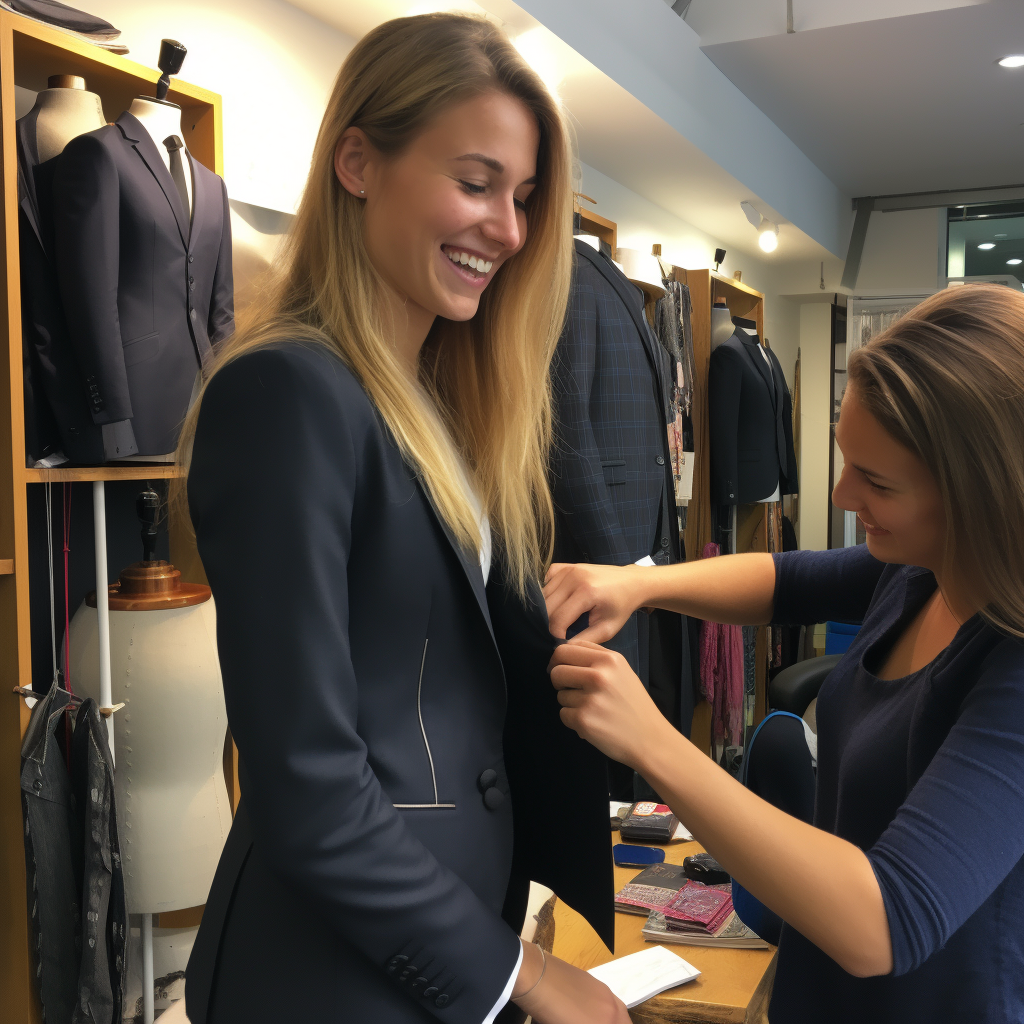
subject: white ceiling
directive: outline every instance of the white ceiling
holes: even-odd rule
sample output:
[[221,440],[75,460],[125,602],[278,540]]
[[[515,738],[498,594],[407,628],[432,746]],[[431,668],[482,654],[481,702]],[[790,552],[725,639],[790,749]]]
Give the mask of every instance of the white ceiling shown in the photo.
[[[785,0],[713,0],[695,0],[686,22],[715,38],[725,32],[744,33],[771,29],[772,34],[707,45],[702,33],[702,48],[720,70],[848,195],[863,196],[1024,183],[1024,69],[1005,70],[994,63],[1008,53],[1024,53],[1024,4],[1017,0],[997,0],[882,19],[800,30],[801,20],[817,6],[832,10],[836,0],[794,0],[794,34],[785,34]],[[883,2],[888,10],[939,6],[938,0],[874,0],[849,7],[871,8]],[[724,30],[730,9],[746,6],[748,18]],[[775,15],[775,23],[764,20],[770,9]]]
[[[772,262],[828,259],[828,252],[817,242],[790,223],[754,193],[613,80],[510,0],[439,0],[363,0],[338,4],[337,0],[287,0],[292,4],[357,38],[387,19],[433,10],[461,9],[487,15],[500,22],[521,47],[529,60],[558,93],[575,126],[579,159],[713,237],[717,244]],[[769,257],[758,248],[756,234],[739,208],[740,200],[752,200],[759,211],[775,223],[781,222],[779,248]]]
[[[703,46],[726,42],[782,34],[787,31],[787,0],[692,0],[685,13],[686,23],[699,34]],[[838,0],[793,0],[793,27],[796,32],[924,13],[986,3],[990,0]],[[676,0],[663,0],[670,8]]]

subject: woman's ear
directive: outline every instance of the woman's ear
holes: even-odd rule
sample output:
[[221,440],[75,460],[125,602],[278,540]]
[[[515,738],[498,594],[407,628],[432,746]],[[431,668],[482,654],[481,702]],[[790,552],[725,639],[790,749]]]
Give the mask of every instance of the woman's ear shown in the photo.
[[373,147],[362,130],[354,127],[349,127],[341,136],[336,146],[334,157],[334,165],[336,176],[344,188],[352,194],[360,198],[366,198],[366,187],[365,176],[367,165],[370,161]]

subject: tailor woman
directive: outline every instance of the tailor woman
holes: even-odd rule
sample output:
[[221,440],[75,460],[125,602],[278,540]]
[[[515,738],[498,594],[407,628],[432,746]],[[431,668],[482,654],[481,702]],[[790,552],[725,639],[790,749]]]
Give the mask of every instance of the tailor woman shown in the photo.
[[[589,610],[589,629],[555,652],[551,674],[568,726],[644,776],[735,879],[784,921],[770,1015],[771,1022],[1003,1022],[1024,1020],[1024,379],[1024,295],[990,284],[940,292],[850,357],[848,384],[836,433],[846,463],[832,501],[859,516],[867,545],[840,550],[739,555],[663,568],[552,567],[545,591],[555,634]],[[821,688],[817,704],[818,772],[813,826],[787,815],[742,787],[666,723],[621,658],[593,642],[608,639],[638,607],[661,607],[720,622],[809,624],[831,619],[864,622],[857,639]]]
[[567,303],[571,254],[570,150],[559,108],[505,36],[486,21],[454,15],[429,15],[386,22],[356,45],[340,71],[320,132],[282,277],[224,352],[184,430],[181,448],[198,548],[217,601],[219,646],[231,733],[239,750],[242,797],[186,973],[187,1012],[193,1024],[251,1021],[489,1024],[510,999],[541,1024],[626,1023],[626,1010],[604,985],[519,938],[531,878],[556,888],[610,939],[612,912],[604,768],[597,752],[563,728],[545,670],[554,645],[539,586],[551,542],[552,507],[544,475],[550,427],[548,367]]

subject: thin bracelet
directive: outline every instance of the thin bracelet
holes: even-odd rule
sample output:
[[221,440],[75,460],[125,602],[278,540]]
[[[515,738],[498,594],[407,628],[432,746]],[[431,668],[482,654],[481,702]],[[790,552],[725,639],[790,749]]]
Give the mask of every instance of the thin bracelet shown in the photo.
[[536,982],[525,992],[516,997],[517,999],[521,999],[528,995],[539,985],[543,978],[546,971],[547,962],[545,950],[535,943],[542,956],[542,970]]

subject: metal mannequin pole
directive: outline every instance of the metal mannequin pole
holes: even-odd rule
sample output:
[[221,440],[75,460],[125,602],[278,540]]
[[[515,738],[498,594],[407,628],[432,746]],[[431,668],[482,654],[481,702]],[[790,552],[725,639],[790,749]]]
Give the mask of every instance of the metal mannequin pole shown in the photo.
[[[112,707],[108,590],[105,500],[105,486],[102,480],[93,482],[94,535],[99,661],[99,703],[101,708]],[[115,753],[113,715],[107,715],[106,722],[108,741],[112,762],[116,764]]]

